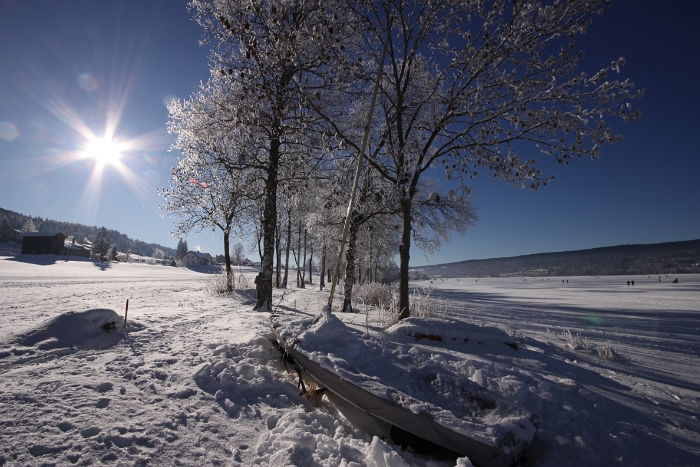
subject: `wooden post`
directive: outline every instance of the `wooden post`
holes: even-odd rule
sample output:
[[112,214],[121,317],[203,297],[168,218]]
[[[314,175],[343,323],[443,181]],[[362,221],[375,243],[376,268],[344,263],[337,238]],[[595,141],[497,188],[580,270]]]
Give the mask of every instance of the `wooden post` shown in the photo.
[[124,328],[126,331],[127,323],[127,319],[129,303],[129,299],[127,299],[126,304],[125,314],[124,319]]

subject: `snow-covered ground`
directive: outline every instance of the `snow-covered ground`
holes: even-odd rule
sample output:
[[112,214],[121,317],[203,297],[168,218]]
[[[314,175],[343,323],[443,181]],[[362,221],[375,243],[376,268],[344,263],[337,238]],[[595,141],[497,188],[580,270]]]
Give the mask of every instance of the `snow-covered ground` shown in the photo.
[[[401,450],[350,425],[325,398],[318,405],[300,396],[269,340],[268,314],[252,312],[252,291],[237,292],[231,296],[212,296],[205,293],[212,274],[163,266],[65,261],[48,256],[0,258],[0,466],[81,465],[149,465],[394,466],[443,467],[470,464],[466,459],[433,460]],[[577,277],[561,279],[434,279],[435,293],[449,300],[450,319],[479,324],[493,323],[521,339],[516,357],[482,348],[458,366],[472,382],[513,399],[540,416],[539,430],[527,455],[527,465],[557,466],[660,465],[700,465],[700,276],[680,276],[678,285],[663,277]],[[274,292],[277,311],[313,317],[328,297],[314,287]],[[404,341],[423,354],[448,355],[456,350],[448,344]],[[360,314],[337,315],[343,320],[380,338],[379,328]],[[125,300],[130,299],[126,334],[122,326]],[[257,271],[243,268],[251,284]]]

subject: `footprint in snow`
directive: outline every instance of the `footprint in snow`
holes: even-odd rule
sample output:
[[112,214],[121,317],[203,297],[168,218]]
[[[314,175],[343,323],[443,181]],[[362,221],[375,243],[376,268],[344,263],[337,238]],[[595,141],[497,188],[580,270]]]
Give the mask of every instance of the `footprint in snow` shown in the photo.
[[90,427],[80,431],[81,436],[84,438],[89,438],[95,436],[101,432],[101,429],[97,427]]
[[113,388],[113,384],[109,382],[104,382],[92,387],[94,390],[100,393],[104,393],[111,390]]
[[103,408],[107,407],[110,404],[111,400],[112,399],[106,398],[99,398],[95,405],[96,408]]
[[62,432],[66,432],[75,428],[75,427],[76,426],[69,422],[62,422],[57,425],[57,426]]

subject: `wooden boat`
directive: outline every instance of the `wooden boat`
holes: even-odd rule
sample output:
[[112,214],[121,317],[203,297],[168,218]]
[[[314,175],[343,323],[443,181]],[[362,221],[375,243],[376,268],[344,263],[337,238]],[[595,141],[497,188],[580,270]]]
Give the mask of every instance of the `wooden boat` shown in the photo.
[[[352,382],[309,357],[308,353],[299,349],[295,338],[283,337],[284,321],[280,316],[271,315],[269,319],[270,326],[281,351],[288,360],[297,366],[298,371],[305,372],[322,387],[349,404],[391,425],[460,455],[468,456],[474,464],[484,467],[508,467],[521,456],[530,441],[509,439],[506,443],[488,443],[475,433],[470,433],[462,427],[451,427],[441,423],[428,413],[416,413],[386,398],[369,391]],[[536,430],[536,415],[530,418]]]

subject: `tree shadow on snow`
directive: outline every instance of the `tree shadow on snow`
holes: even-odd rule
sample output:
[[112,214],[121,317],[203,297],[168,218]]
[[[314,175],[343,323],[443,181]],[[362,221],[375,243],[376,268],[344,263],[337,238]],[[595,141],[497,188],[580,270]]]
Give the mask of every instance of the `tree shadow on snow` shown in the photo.
[[194,272],[205,274],[217,274],[222,272],[223,268],[219,265],[192,265],[185,268]]
[[111,265],[109,262],[105,261],[96,261],[92,264],[94,264],[94,266],[98,268],[102,271],[104,271],[108,269],[111,269]]

